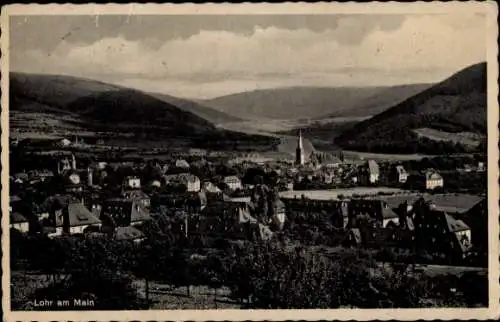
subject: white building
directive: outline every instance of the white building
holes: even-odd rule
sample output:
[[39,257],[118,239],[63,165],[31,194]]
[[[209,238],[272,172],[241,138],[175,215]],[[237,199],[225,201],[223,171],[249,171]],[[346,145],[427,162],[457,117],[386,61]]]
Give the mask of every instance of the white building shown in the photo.
[[180,185],[185,186],[187,192],[199,192],[201,189],[201,184],[200,179],[196,176],[192,174],[186,173],[182,173],[178,174],[168,175],[164,176],[165,184],[168,185]]
[[141,179],[135,176],[129,176],[127,177],[126,177],[123,184],[125,188],[137,189],[141,188]]
[[428,169],[430,170],[425,171],[425,188],[428,190],[432,190],[443,186],[444,185],[443,178],[437,171],[433,169]]

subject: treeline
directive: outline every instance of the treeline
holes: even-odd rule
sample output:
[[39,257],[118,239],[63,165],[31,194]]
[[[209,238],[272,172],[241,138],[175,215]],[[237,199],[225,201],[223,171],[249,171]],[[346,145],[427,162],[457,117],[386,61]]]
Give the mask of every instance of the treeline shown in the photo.
[[433,155],[479,152],[486,152],[486,142],[481,142],[478,146],[474,147],[466,146],[460,143],[449,140],[433,140],[426,137],[419,136],[407,129],[401,129],[398,131],[390,131],[386,133],[377,133],[370,137],[361,136],[352,138],[350,137],[342,137],[335,140],[335,143],[346,149],[368,152],[394,154],[429,154]]
[[[224,286],[229,287],[233,298],[244,308],[337,308],[344,307],[377,308],[436,306],[487,306],[487,278],[474,274],[466,274],[460,278],[450,276],[430,277],[412,272],[406,265],[392,264],[390,269],[381,266],[368,254],[353,250],[348,250],[326,256],[307,248],[295,247],[284,241],[275,240],[269,243],[225,243],[218,245],[218,249],[198,249],[184,239],[175,240],[157,235],[140,244],[79,236],[57,239],[49,239],[42,237],[29,237],[13,234],[11,245],[11,263],[13,271],[27,268],[39,271],[53,277],[51,286],[33,291],[35,297],[47,299],[94,298],[96,310],[143,309],[151,305],[150,296],[146,287],[144,299],[133,285],[137,279],[155,280],[167,284],[186,287],[188,297],[191,285],[207,285],[215,289]],[[24,305],[13,298],[13,309],[18,309]]]

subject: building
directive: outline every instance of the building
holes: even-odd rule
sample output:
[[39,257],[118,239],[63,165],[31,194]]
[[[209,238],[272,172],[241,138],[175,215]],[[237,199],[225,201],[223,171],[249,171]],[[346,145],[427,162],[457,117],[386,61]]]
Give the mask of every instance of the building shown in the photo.
[[415,231],[416,245],[434,254],[444,254],[448,256],[461,259],[465,257],[472,247],[472,241],[471,230],[467,224],[463,221],[442,210],[436,210],[434,205],[422,199],[414,203],[413,219],[415,226]]
[[411,176],[411,182],[413,187],[417,189],[424,190],[433,190],[437,188],[441,188],[444,186],[444,182],[443,178],[436,170],[432,169],[428,169],[424,171]]
[[114,232],[114,237],[116,240],[125,241],[131,241],[135,243],[139,243],[143,241],[145,238],[145,234],[136,228],[129,226],[126,227],[117,227]]
[[140,189],[141,187],[141,181],[139,177],[135,176],[128,176],[124,179],[123,186],[126,189]]
[[176,187],[183,189],[188,192],[199,192],[201,189],[201,184],[200,179],[196,176],[192,174],[188,173],[182,173],[178,174],[166,175],[165,174],[164,179],[166,185]]
[[152,203],[152,208],[157,209],[178,210],[185,211],[189,213],[198,213],[204,209],[208,203],[208,196],[211,193],[199,192],[173,192],[171,193],[157,194],[153,196]]
[[15,212],[10,212],[10,220],[9,225],[11,229],[15,229],[23,233],[27,233],[29,230],[29,222],[21,213]]
[[365,165],[361,167],[358,174],[359,178],[359,182],[365,185],[372,185],[378,183],[380,179],[380,169],[378,163],[373,160],[368,160],[365,164]]
[[297,145],[296,152],[295,164],[299,166],[303,165],[305,163],[304,150],[303,144],[302,133],[300,129],[299,133]]
[[400,184],[405,183],[408,179],[408,174],[405,169],[402,165],[397,165],[393,167],[392,166],[389,176],[390,181],[395,184]]
[[61,207],[63,208],[53,208],[49,213],[48,223],[47,223],[46,227],[51,228],[48,232],[49,237],[60,236],[64,234],[80,234],[85,232],[88,227],[101,227],[101,221],[97,218],[81,203],[71,200],[66,204]]
[[236,176],[227,176],[223,178],[223,183],[229,187],[229,189],[233,191],[236,190],[242,189],[242,183],[240,179]]
[[182,159],[178,159],[180,160],[176,160],[175,165],[175,167],[187,170],[187,169],[191,168],[190,167],[189,163],[186,160]]
[[126,191],[122,194],[125,199],[129,199],[137,201],[144,207],[149,210],[151,203],[151,198],[147,194],[140,190],[129,190],[131,191]]
[[399,217],[389,206],[385,201],[374,199],[351,199],[348,203],[349,228],[358,228],[362,226],[369,226],[375,228],[386,228],[392,226],[399,226]]
[[100,218],[104,226],[119,227],[123,227],[140,224],[151,219],[149,212],[138,200],[119,198],[112,199],[107,199],[102,207]]
[[368,169],[369,181],[367,181],[371,184],[374,184],[378,182],[380,178],[380,172],[379,165],[373,160],[369,160],[367,163]]
[[427,190],[431,190],[442,187],[444,186],[443,178],[436,170],[432,169],[427,169],[424,174],[425,178],[425,187]]

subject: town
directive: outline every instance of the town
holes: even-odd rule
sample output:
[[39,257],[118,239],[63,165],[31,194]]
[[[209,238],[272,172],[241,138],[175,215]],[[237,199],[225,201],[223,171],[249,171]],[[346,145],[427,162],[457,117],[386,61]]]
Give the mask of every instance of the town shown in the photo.
[[[251,152],[215,151],[194,148],[142,150],[112,146],[101,140],[91,142],[76,136],[54,140],[10,140],[10,226],[12,275],[18,277],[12,287],[22,295],[13,296],[15,305],[26,309],[23,299],[30,292],[42,292],[55,286],[33,286],[36,282],[26,282],[28,272],[38,271],[53,278],[48,284],[65,283],[63,276],[81,276],[83,283],[108,272],[100,266],[111,265],[110,272],[133,271],[132,283],[139,291],[140,305],[191,309],[188,304],[174,305],[166,300],[154,300],[155,295],[169,299],[162,286],[151,286],[162,281],[167,284],[186,287],[189,298],[195,285],[207,285],[213,289],[214,301],[194,308],[229,305],[230,300],[217,304],[216,297],[239,298],[238,307],[285,307],[308,306],[293,299],[264,299],[271,296],[246,280],[241,266],[244,255],[252,262],[258,261],[251,253],[263,247],[277,256],[273,247],[296,250],[298,257],[304,251],[322,254],[339,262],[351,253],[356,258],[344,265],[353,265],[370,260],[381,271],[404,271],[405,278],[419,280],[442,269],[456,271],[475,283],[478,278],[487,283],[488,243],[487,177],[485,154],[449,155],[402,161],[377,159],[348,158],[342,150],[333,152],[305,151],[302,132],[298,130],[294,153],[280,155]],[[468,305],[481,305],[488,294],[458,295],[462,281],[456,275],[449,286],[435,294],[441,301],[466,298]],[[395,306],[425,306],[425,298],[418,297],[418,303],[406,302],[389,304]],[[351,295],[349,302],[329,302],[328,306],[365,306],[354,302]],[[113,308],[115,304],[101,304],[102,308]],[[239,266],[239,280],[233,275]],[[97,297],[95,307],[100,305]]]

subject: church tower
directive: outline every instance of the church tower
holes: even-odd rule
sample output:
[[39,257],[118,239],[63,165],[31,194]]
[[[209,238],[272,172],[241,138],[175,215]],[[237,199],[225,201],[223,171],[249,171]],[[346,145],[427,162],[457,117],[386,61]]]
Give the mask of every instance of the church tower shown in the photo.
[[300,129],[298,139],[296,151],[296,159],[295,161],[296,165],[303,165],[304,163],[304,153],[303,144],[302,133]]

